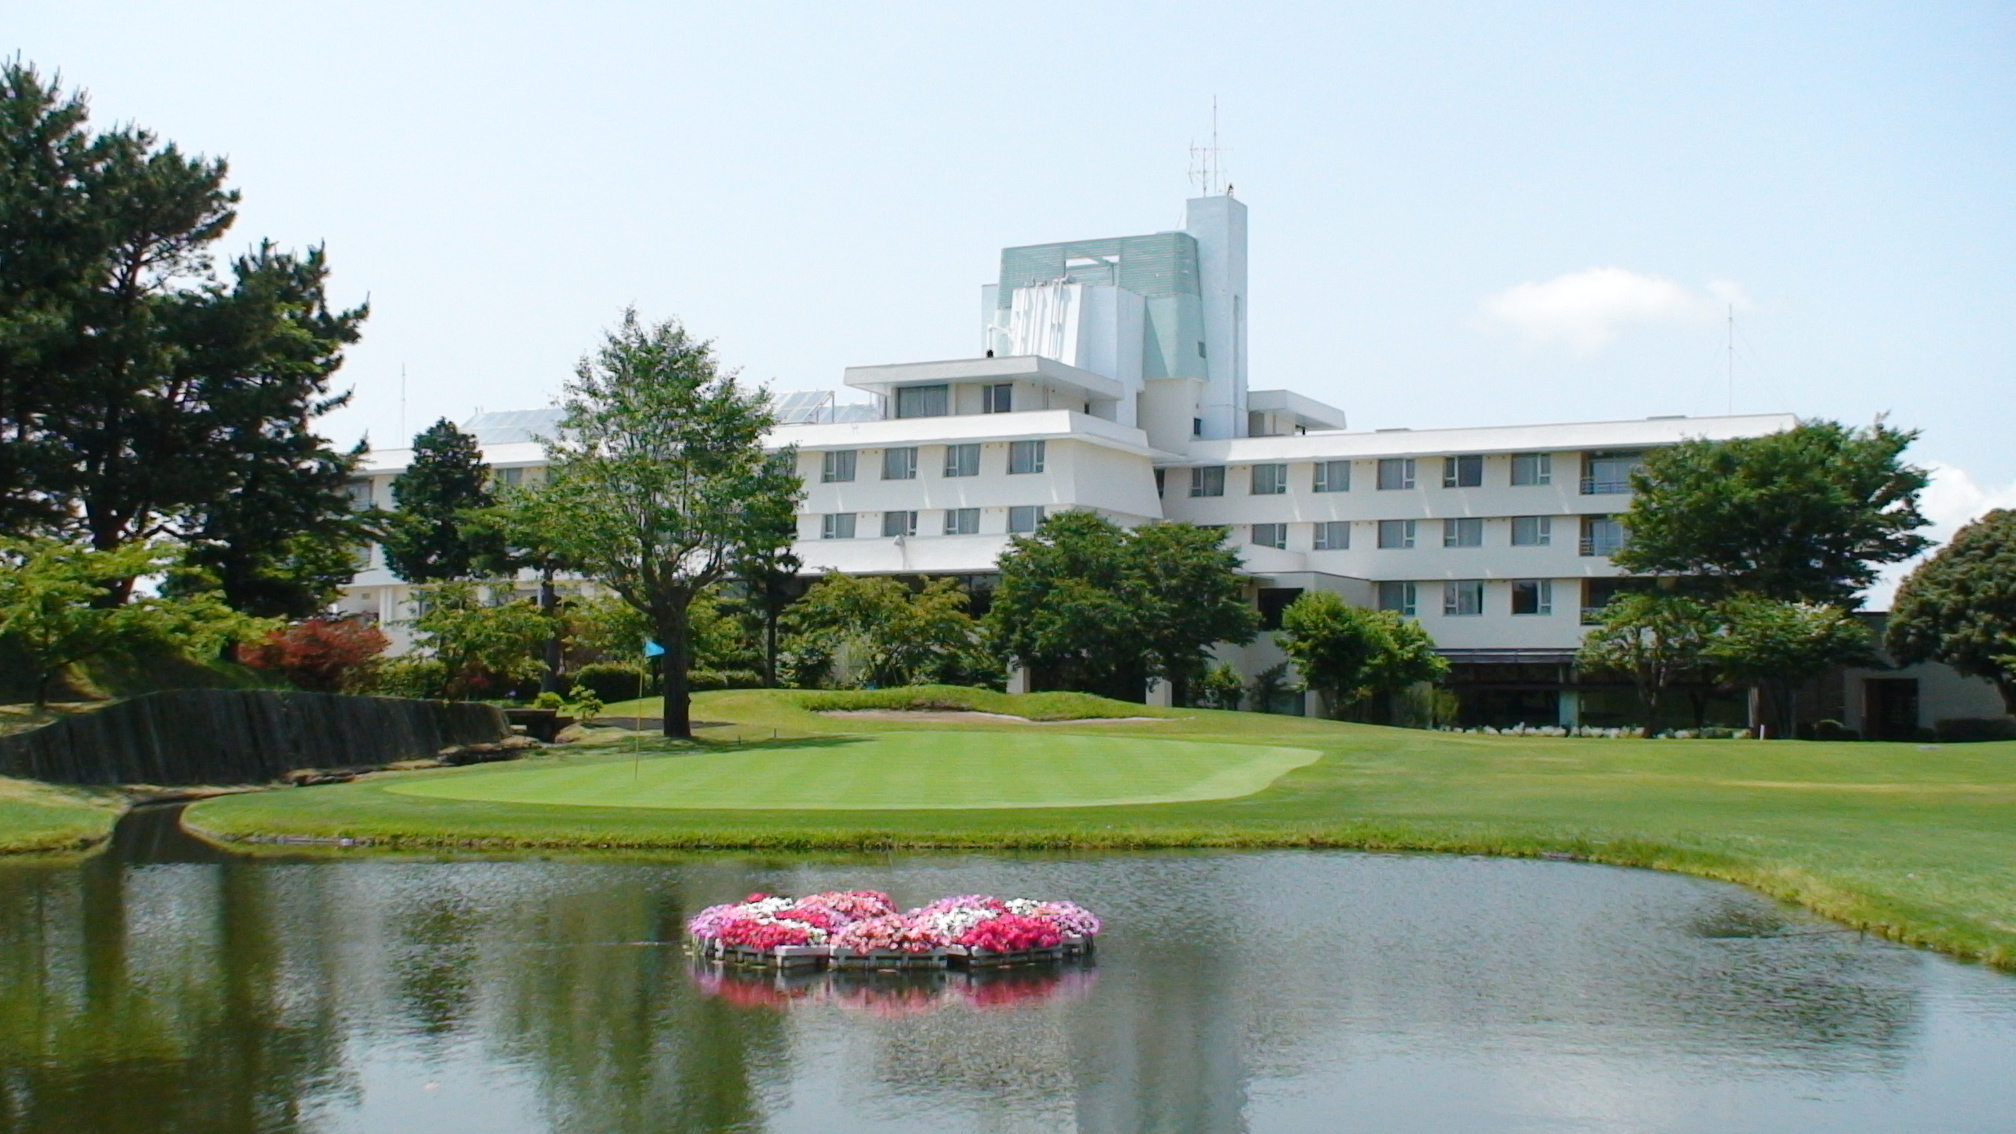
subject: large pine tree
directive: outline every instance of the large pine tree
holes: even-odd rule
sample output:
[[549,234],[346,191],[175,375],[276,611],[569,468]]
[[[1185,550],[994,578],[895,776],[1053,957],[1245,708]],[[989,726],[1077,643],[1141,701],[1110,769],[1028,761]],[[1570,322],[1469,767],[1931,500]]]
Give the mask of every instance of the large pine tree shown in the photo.
[[[325,297],[328,266],[319,248],[298,256],[261,243],[219,273],[213,249],[235,220],[236,191],[225,187],[226,163],[187,153],[132,125],[93,134],[83,96],[63,93],[23,62],[0,64],[0,532],[69,538],[106,552],[166,535],[193,542],[192,568],[215,576],[233,605],[260,613],[299,614],[325,600],[333,588],[330,548],[349,548],[365,537],[343,491],[358,452],[340,453],[313,431],[314,419],[348,400],[328,385],[367,312],[330,310]],[[122,603],[130,592],[130,580],[112,588],[105,601]]]

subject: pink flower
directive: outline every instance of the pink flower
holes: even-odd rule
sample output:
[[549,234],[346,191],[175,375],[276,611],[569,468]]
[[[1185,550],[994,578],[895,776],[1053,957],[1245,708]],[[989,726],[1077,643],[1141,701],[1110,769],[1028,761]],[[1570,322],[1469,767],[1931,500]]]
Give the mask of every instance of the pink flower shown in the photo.
[[1062,935],[1057,926],[1045,919],[1010,913],[1005,913],[975,923],[959,937],[957,944],[994,952],[1016,952],[1057,947],[1061,943]]

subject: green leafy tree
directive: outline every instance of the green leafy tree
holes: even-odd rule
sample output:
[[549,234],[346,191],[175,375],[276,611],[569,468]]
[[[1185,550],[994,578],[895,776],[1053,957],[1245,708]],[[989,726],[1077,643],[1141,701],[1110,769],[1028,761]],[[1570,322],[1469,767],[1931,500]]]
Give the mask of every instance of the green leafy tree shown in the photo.
[[435,681],[438,695],[450,698],[497,696],[517,684],[535,679],[541,671],[540,649],[551,633],[550,621],[535,603],[481,584],[458,580],[415,588],[416,615],[408,623],[414,633],[414,643]]
[[1222,546],[1221,531],[1178,522],[1152,524],[1128,530],[1093,512],[1073,510],[1046,518],[1033,535],[1015,538],[999,563],[1001,578],[985,621],[999,646],[1015,663],[1028,667],[1042,686],[1105,693],[1122,699],[1139,700],[1147,678],[1170,680],[1179,695],[1205,671],[1213,644],[1251,642],[1258,625],[1257,615],[1245,600],[1236,552]]
[[[82,96],[63,94],[22,63],[0,65],[0,273],[0,524],[15,530],[73,537],[101,552],[172,536],[197,544],[189,559],[244,610],[278,610],[306,605],[303,593],[326,597],[329,557],[306,552],[303,537],[349,548],[365,536],[341,491],[360,450],[340,454],[312,431],[312,421],[348,400],[328,390],[344,346],[355,341],[366,310],[332,311],[325,299],[328,266],[320,248],[298,256],[262,243],[218,273],[211,249],[234,221],[237,192],[224,187],[225,163],[189,155],[133,126],[93,135]],[[131,578],[105,591],[100,605],[116,605],[132,595]]]
[[1038,686],[1105,693],[1123,699],[1140,700],[1147,675],[1139,629],[1140,605],[1128,592],[1127,534],[1118,525],[1090,511],[1069,511],[1047,517],[1032,535],[1014,537],[998,562],[1000,577],[985,622],[1000,649],[1016,664],[1029,668]]
[[1767,436],[1714,441],[1695,439],[1647,453],[1643,470],[1632,475],[1634,501],[1621,518],[1630,534],[1626,546],[1611,558],[1622,568],[1644,574],[1693,575],[1719,581],[1729,589],[1775,599],[1848,605],[1875,580],[1879,565],[1906,560],[1929,545],[1916,531],[1928,522],[1918,509],[1918,496],[1929,482],[1924,470],[1904,463],[1902,454],[1918,434],[1889,427],[1880,420],[1868,428],[1850,428],[1834,422],[1813,421]]
[[1144,668],[1148,676],[1170,682],[1175,703],[1188,704],[1191,684],[1206,673],[1212,647],[1219,642],[1241,645],[1252,642],[1260,626],[1258,613],[1246,596],[1246,580],[1239,574],[1240,560],[1237,550],[1226,546],[1220,528],[1168,522],[1145,524],[1128,532],[1127,560],[1133,594],[1139,596],[1141,641],[1144,648]]
[[409,582],[438,582],[501,573],[505,548],[496,526],[484,524],[482,513],[496,504],[489,485],[490,468],[482,459],[477,439],[443,418],[413,438],[413,458],[390,486],[397,510],[386,520],[383,548],[386,564],[394,575]]
[[775,421],[766,396],[720,369],[710,343],[693,338],[675,320],[644,326],[631,310],[594,355],[583,359],[566,391],[560,436],[545,441],[550,464],[546,480],[526,495],[541,545],[648,617],[656,640],[663,646],[664,729],[667,736],[691,737],[688,671],[693,660],[689,607],[711,586],[731,576],[747,561],[772,554],[794,541],[800,482],[787,465],[764,455],[763,438]]
[[952,579],[931,579],[914,589],[891,577],[827,574],[784,614],[795,652],[802,658],[821,651],[829,659],[847,663],[854,684],[883,688],[927,683],[968,684],[988,670],[978,623],[967,613],[968,597]]
[[0,539],[0,633],[31,666],[38,708],[46,705],[53,684],[70,665],[146,645],[166,644],[201,657],[216,653],[227,643],[265,631],[268,624],[239,615],[211,593],[172,597],[143,596],[119,605],[104,600],[135,578],[158,573],[174,561],[177,551],[166,543],[131,544],[109,551],[98,551],[64,541],[41,539]]
[[1997,509],[1961,529],[1948,544],[1915,569],[1898,590],[1885,631],[1885,646],[1897,661],[1907,664],[1932,660],[1995,683],[2007,711],[2016,715],[2016,510]]
[[1757,688],[1762,707],[1775,710],[1777,735],[1788,738],[1795,734],[1797,715],[1797,697],[1800,687],[1835,666],[1873,663],[1871,630],[1849,610],[1836,606],[1745,596],[1722,604],[1723,630],[1708,643],[1703,655],[1729,680]]
[[1649,737],[1656,725],[1661,703],[1668,688],[1690,676],[1701,677],[1707,662],[1706,649],[1720,627],[1718,613],[1710,604],[1686,595],[1662,591],[1621,593],[1603,608],[1602,623],[1586,635],[1577,657],[1578,664],[1589,671],[1625,673],[1633,682],[1644,714],[1641,735]]
[[1419,682],[1439,680],[1449,672],[1447,662],[1434,652],[1432,640],[1418,625],[1392,612],[1374,611],[1349,604],[1334,593],[1311,591],[1296,598],[1282,613],[1282,629],[1276,640],[1296,666],[1304,682],[1322,697],[1330,715],[1340,716],[1376,695],[1397,692]]

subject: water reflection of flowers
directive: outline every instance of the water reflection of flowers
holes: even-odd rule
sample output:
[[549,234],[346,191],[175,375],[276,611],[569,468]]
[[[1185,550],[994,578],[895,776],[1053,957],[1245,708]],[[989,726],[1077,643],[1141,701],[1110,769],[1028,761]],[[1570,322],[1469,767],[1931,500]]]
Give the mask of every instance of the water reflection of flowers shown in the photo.
[[887,1018],[914,1016],[959,1007],[982,1011],[1026,1007],[1062,998],[1076,998],[1088,992],[1096,978],[1096,970],[1074,964],[1062,968],[1020,969],[971,972],[939,971],[925,975],[827,971],[811,974],[782,974],[745,971],[702,963],[696,966],[695,980],[703,993],[733,1006],[777,1009],[822,1006]]

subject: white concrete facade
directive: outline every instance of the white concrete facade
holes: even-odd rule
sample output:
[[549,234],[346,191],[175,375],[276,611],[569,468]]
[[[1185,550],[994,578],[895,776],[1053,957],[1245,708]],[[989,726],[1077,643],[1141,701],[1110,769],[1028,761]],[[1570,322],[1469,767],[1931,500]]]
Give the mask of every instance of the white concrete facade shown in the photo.
[[[1785,414],[1351,433],[1342,411],[1287,389],[1247,390],[1246,206],[1229,196],[1191,200],[1181,232],[1004,249],[1000,279],[983,289],[981,358],[849,367],[843,383],[873,399],[855,418],[779,425],[771,447],[794,446],[804,487],[795,551],[810,573],[988,576],[1014,533],[1061,509],[1091,509],[1129,526],[1163,519],[1224,526],[1254,583],[1257,601],[1315,588],[1415,616],[1452,660],[1566,663],[1585,631],[1585,612],[1620,573],[1607,557],[1619,533],[1607,519],[1628,506],[1628,468],[1645,451],[1689,439],[1760,436],[1797,423]],[[552,417],[487,414],[471,423],[500,479],[515,480],[545,460],[534,436]],[[408,591],[375,556],[347,590],[342,609],[377,614],[398,637]],[[389,483],[411,455],[406,449],[370,453],[363,473],[373,499],[389,507]],[[1248,675],[1280,659],[1266,639],[1254,646],[1220,651]]]

